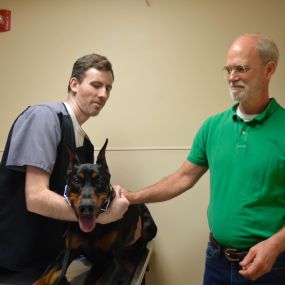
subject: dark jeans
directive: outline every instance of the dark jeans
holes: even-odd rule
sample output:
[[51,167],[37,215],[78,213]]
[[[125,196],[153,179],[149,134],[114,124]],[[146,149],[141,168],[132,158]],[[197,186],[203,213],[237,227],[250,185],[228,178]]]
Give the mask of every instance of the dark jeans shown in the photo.
[[239,262],[231,262],[226,259],[223,252],[218,248],[213,245],[209,241],[206,253],[206,257],[204,279],[203,285],[249,285],[253,284],[258,285],[285,285],[285,253],[282,253],[277,259],[273,267],[271,272],[268,273],[254,281],[249,280],[245,278],[238,273],[239,269]]

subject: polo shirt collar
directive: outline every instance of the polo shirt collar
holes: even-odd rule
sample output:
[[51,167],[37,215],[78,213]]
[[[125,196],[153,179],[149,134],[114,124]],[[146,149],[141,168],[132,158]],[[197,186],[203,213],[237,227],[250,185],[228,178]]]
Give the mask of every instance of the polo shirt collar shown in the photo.
[[[263,112],[259,114],[254,118],[250,121],[248,123],[254,122],[258,123],[262,123],[264,121],[273,114],[276,110],[280,108],[280,106],[274,98],[270,98],[269,104],[267,106]],[[237,103],[231,108],[232,112],[232,117],[234,121],[241,120],[237,115],[237,108],[239,104],[240,103]]]

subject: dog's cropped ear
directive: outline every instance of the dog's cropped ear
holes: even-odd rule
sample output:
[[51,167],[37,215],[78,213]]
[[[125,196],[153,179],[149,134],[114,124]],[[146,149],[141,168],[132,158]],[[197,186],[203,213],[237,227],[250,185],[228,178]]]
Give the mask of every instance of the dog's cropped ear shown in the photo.
[[99,164],[103,166],[108,173],[109,173],[108,165],[107,165],[105,153],[106,153],[106,148],[108,143],[108,139],[106,139],[104,144],[100,151],[99,152],[98,156],[97,157],[96,164]]
[[66,144],[65,146],[65,150],[68,156],[69,160],[69,162],[67,170],[67,175],[68,175],[72,172],[77,170],[78,169],[79,161],[77,154],[70,149]]

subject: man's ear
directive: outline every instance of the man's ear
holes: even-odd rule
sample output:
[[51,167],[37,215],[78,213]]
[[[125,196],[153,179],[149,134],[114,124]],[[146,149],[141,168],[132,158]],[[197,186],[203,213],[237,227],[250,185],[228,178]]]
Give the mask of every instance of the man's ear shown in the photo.
[[77,78],[73,77],[71,79],[70,77],[69,83],[70,89],[72,92],[72,93],[76,94],[78,91],[79,82]]
[[269,80],[271,78],[275,71],[277,66],[276,62],[272,61],[270,61],[266,64],[265,75],[266,79]]

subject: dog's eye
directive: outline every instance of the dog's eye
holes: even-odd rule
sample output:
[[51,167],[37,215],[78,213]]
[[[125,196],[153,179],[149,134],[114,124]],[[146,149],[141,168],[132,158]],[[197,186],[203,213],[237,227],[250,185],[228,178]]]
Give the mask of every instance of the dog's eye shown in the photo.
[[104,181],[105,182],[103,178],[102,177],[98,177],[96,180],[96,186],[97,188],[101,188],[105,185]]
[[76,176],[74,176],[71,181],[71,192],[78,194],[81,192],[80,181],[78,177]]
[[101,183],[101,185],[103,181],[102,177],[99,176],[96,180],[97,183]]
[[79,184],[80,182],[77,176],[74,176],[72,180],[72,183],[75,184]]

